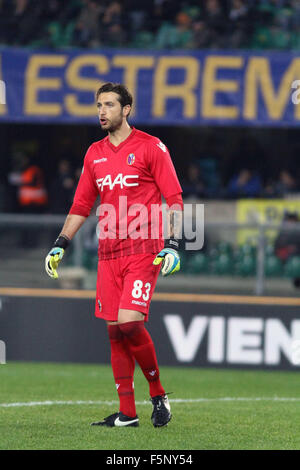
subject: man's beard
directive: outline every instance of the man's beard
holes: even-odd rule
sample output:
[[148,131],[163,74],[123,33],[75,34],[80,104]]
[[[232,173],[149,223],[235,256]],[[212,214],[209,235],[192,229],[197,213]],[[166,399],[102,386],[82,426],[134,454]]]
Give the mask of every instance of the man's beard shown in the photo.
[[119,129],[122,125],[123,120],[123,116],[120,112],[120,115],[114,119],[115,120],[109,122],[109,126],[104,128],[107,132],[112,133]]

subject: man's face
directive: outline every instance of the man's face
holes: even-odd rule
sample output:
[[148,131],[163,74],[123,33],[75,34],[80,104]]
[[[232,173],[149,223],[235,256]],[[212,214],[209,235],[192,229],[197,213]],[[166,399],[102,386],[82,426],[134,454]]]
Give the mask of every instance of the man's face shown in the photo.
[[128,105],[122,109],[121,105],[118,99],[118,94],[114,92],[106,92],[100,94],[97,101],[97,105],[99,120],[102,129],[109,132],[113,132],[121,127],[124,118],[126,118]]

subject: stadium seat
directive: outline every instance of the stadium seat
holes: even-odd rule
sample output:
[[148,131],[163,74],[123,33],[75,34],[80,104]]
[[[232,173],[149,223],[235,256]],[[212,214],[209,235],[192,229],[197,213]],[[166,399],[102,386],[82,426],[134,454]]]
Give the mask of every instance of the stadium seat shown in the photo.
[[91,251],[85,250],[83,254],[83,267],[87,269],[93,271],[97,270],[98,261],[97,254]]
[[272,244],[268,244],[265,248],[265,252],[266,256],[269,256],[274,255],[275,251],[274,249],[274,245]]
[[284,268],[284,275],[290,278],[295,278],[300,276],[300,256],[293,256],[286,262]]
[[180,256],[180,273],[184,273],[188,272],[188,263],[189,259],[186,254],[185,251],[181,251],[179,252]]
[[242,276],[248,276],[253,275],[255,274],[256,266],[256,260],[254,256],[249,255],[245,255],[236,263],[235,268],[235,273]]
[[204,253],[197,253],[190,256],[187,262],[187,271],[194,274],[207,273],[209,269],[209,265],[208,258]]
[[232,255],[233,249],[230,243],[225,241],[221,241],[218,245],[217,248],[219,253],[222,254]]
[[246,243],[241,246],[241,251],[244,256],[255,256],[256,254],[256,246],[253,245],[249,243]]
[[215,272],[218,274],[222,275],[231,274],[233,271],[233,262],[232,257],[225,253],[221,253],[219,257],[216,261],[215,268]]
[[265,262],[265,275],[270,277],[283,275],[282,274],[282,269],[283,269],[281,260],[274,255],[270,255],[266,257]]

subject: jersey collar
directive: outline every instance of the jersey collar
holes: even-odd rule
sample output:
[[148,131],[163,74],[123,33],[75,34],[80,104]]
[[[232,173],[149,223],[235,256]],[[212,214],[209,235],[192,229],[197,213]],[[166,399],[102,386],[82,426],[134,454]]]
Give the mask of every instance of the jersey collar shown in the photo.
[[111,142],[110,143],[109,136],[106,137],[108,146],[116,153],[127,144],[129,140],[133,137],[136,132],[136,130],[132,125],[132,131],[127,138],[123,141],[117,146],[113,145]]

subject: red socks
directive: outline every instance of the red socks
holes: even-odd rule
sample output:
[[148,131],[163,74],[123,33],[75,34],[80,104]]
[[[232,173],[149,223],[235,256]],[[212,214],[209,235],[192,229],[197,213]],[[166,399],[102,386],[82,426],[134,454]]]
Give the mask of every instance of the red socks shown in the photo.
[[165,391],[160,382],[159,371],[154,345],[150,335],[144,326],[144,321],[134,321],[121,324],[118,324],[120,330],[127,339],[132,353],[142,369],[143,373],[149,384],[150,394],[151,398],[158,395],[164,395]]
[[144,326],[144,321],[135,321],[126,323],[113,325],[108,325],[108,331],[111,347],[111,362],[113,373],[120,402],[120,411],[127,416],[134,417],[136,416],[133,379],[136,358],[149,384],[150,396],[164,395],[165,391],[160,382],[159,371],[154,345],[150,335]]
[[111,348],[111,362],[113,373],[120,402],[120,411],[127,416],[134,417],[136,416],[136,412],[134,395],[133,374],[134,376],[135,361],[132,355],[128,350],[127,341],[123,334],[119,328],[119,325],[108,325],[108,331]]

